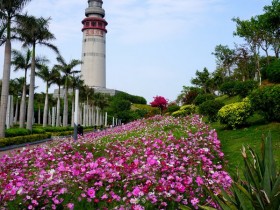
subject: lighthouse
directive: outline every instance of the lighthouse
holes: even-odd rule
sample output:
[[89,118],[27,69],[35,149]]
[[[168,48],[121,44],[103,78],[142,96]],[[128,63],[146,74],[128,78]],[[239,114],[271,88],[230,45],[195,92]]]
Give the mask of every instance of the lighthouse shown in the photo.
[[102,7],[103,1],[101,0],[88,0],[88,8],[85,9],[85,17],[82,21],[83,26],[82,30],[83,34],[82,47],[82,57],[81,74],[85,84],[92,88],[99,89],[106,89],[106,35],[107,31],[106,29],[107,23],[104,18],[106,13]]

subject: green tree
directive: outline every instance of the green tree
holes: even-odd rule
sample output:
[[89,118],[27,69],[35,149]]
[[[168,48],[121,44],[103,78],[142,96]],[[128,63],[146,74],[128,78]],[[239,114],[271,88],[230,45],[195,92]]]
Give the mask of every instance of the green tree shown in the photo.
[[2,82],[1,96],[0,119],[0,138],[5,136],[5,121],[6,117],[7,107],[9,88],[10,73],[11,65],[11,32],[14,25],[13,23],[14,19],[18,17],[21,13],[24,7],[30,0],[0,0],[0,23],[1,21],[0,31],[1,45],[5,43],[4,58],[4,64]]
[[[32,53],[30,49],[28,49],[24,52],[23,53],[17,50],[12,50],[12,60],[11,64],[15,67],[14,70],[16,72],[20,70],[24,70],[24,83],[22,89],[22,93],[20,107],[20,114],[19,127],[22,128],[24,127],[26,111],[26,84],[27,72],[31,67],[31,61]],[[36,68],[40,68],[42,63],[47,63],[48,61],[49,60],[44,57],[36,56],[35,59],[35,64]]]
[[213,83],[213,79],[212,81],[211,75],[208,70],[209,69],[205,68],[201,72],[197,70],[196,73],[196,78],[192,78],[191,81],[192,84],[197,86],[203,89],[204,93],[209,93],[213,92],[212,89]]
[[56,37],[49,31],[49,26],[50,18],[44,19],[43,17],[37,18],[33,16],[29,16],[25,15],[19,19],[18,23],[17,32],[19,36],[18,38],[24,43],[24,46],[32,46],[32,60],[31,65],[30,86],[28,106],[27,120],[27,124],[26,128],[32,131],[32,124],[34,112],[34,99],[35,79],[35,74],[36,62],[35,58],[36,52],[36,46],[39,45],[45,46],[49,48],[58,53],[58,48],[51,43]]
[[248,44],[252,53],[253,53],[253,57],[255,62],[255,66],[256,72],[258,75],[260,86],[262,81],[260,69],[260,61],[259,63],[260,57],[260,49],[262,41],[262,33],[259,22],[258,21],[256,17],[253,17],[249,20],[242,20],[239,18],[233,18],[233,21],[236,22],[236,30],[233,35],[236,35],[245,39],[245,40]]
[[216,59],[216,63],[218,68],[221,69],[223,69],[223,77],[227,77],[226,76],[227,73],[229,77],[231,74],[231,68],[233,65],[235,61],[235,51],[234,49],[230,49],[227,45],[218,45],[215,47],[215,51],[211,54],[215,55]]
[[65,78],[64,89],[64,100],[63,119],[63,125],[65,128],[68,124],[68,89],[70,78],[72,74],[79,73],[80,71],[74,69],[77,65],[82,64],[82,61],[75,59],[70,60],[70,61],[68,64],[65,60],[60,54],[57,58],[58,65],[54,65],[63,73]]
[[36,76],[40,77],[45,83],[46,81],[46,88],[45,101],[44,105],[43,120],[43,127],[47,127],[48,113],[49,107],[48,109],[49,96],[48,91],[50,86],[55,82],[57,75],[58,71],[56,68],[52,68],[51,71],[46,65],[42,65],[38,72],[37,71]]

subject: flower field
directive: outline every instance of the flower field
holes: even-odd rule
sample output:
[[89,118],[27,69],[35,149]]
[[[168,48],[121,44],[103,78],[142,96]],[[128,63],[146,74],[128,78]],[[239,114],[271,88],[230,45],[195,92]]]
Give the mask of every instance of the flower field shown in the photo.
[[227,172],[223,171],[222,161],[223,155],[216,132],[203,123],[198,116],[179,118],[156,116],[151,118],[140,120],[121,126],[99,132],[86,134],[75,142],[71,139],[58,140],[46,145],[23,149],[15,152],[10,156],[6,155],[0,158],[0,209],[145,209],[179,209],[180,204],[196,210],[200,204],[216,207],[206,192],[205,187],[215,193],[219,192],[221,188],[226,189],[230,187],[232,181]]

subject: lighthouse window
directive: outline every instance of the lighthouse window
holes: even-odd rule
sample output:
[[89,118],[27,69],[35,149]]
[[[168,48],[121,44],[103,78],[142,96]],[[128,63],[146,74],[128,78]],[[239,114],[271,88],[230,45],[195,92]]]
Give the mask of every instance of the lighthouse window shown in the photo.
[[85,25],[88,26],[89,26],[89,22],[86,22]]
[[98,26],[101,27],[102,27],[102,23],[100,22],[98,22]]
[[96,22],[92,21],[91,24],[92,26],[96,26]]

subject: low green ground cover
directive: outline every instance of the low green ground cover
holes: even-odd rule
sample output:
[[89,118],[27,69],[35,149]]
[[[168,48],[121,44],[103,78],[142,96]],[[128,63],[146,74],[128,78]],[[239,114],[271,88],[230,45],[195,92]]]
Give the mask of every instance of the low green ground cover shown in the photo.
[[235,130],[228,130],[224,128],[224,126],[219,123],[212,123],[211,126],[217,130],[219,140],[221,141],[222,147],[223,152],[225,153],[225,157],[228,161],[227,170],[233,175],[236,171],[237,167],[240,172],[243,167],[243,160],[241,155],[241,151],[242,145],[246,146],[250,145],[250,147],[255,148],[258,152],[260,149],[260,145],[263,134],[266,136],[270,132],[271,132],[273,148],[274,150],[274,156],[276,161],[276,165],[280,166],[280,123],[274,122],[273,123],[258,125],[253,125],[248,127]]

